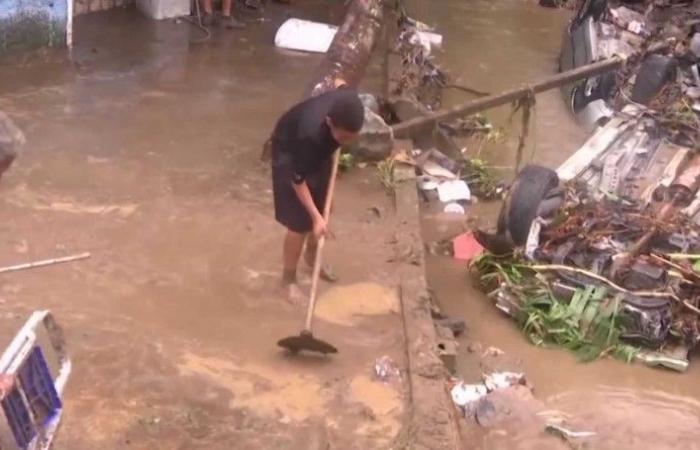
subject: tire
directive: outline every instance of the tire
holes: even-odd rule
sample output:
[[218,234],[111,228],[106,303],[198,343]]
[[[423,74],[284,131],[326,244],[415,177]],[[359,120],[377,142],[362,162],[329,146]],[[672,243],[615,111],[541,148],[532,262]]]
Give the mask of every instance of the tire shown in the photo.
[[559,184],[558,176],[555,171],[545,167],[534,165],[528,165],[523,168],[517,176],[504,205],[507,228],[513,242],[517,247],[525,244],[529,235],[532,222],[537,217],[539,205],[551,190],[557,188]]
[[643,62],[637,74],[633,88],[631,97],[632,101],[645,105],[647,105],[654,99],[667,83],[668,83],[675,77],[678,64],[676,59],[664,55],[650,54]]

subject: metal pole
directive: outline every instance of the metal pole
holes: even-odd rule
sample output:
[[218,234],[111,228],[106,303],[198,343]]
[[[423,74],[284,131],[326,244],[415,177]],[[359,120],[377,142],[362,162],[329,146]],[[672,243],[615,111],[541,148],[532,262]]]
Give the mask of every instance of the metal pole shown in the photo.
[[619,57],[613,57],[608,59],[583,66],[545,78],[537,82],[497,94],[491,95],[466,102],[448,109],[442,110],[423,117],[415,118],[392,126],[393,135],[397,138],[404,138],[410,135],[411,131],[432,122],[437,122],[473,114],[481,111],[513,102],[532,93],[536,94],[593,76],[601,74],[619,68],[625,60]]

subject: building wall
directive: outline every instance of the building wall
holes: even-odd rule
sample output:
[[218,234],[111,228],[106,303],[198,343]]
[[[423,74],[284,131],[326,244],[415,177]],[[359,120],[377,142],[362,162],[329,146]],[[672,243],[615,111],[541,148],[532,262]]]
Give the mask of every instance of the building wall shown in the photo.
[[67,43],[67,31],[70,21],[68,0],[0,0],[0,53],[26,50],[46,46],[61,46]]

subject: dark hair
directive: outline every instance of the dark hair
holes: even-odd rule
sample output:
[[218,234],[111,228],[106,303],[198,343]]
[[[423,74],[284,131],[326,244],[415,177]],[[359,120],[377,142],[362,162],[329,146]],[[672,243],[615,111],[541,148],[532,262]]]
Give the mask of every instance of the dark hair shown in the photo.
[[338,127],[350,132],[359,132],[363,126],[364,120],[364,107],[359,97],[355,91],[348,89],[343,89],[335,99],[329,111],[328,116],[331,120],[334,126]]

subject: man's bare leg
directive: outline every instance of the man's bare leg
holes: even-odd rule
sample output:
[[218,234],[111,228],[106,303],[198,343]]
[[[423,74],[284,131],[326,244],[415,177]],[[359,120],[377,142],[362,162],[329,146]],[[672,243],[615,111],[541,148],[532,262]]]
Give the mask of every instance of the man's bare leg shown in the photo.
[[202,19],[202,25],[207,26],[207,27],[213,25],[214,21],[213,8],[213,0],[201,0],[201,4],[204,12]]
[[228,29],[237,29],[244,28],[245,24],[239,21],[232,16],[232,0],[222,0],[222,12],[224,24]]
[[[306,239],[305,260],[306,264],[311,268],[313,268],[315,261],[318,244],[317,240],[312,234],[308,234]],[[334,273],[330,267],[330,266],[326,264],[322,264],[320,275],[320,278],[326,281],[330,282],[334,282],[338,281],[338,277]]]
[[297,284],[297,268],[303,247],[305,238],[305,234],[295,232],[287,230],[283,246],[283,269],[282,282],[283,288],[287,289],[288,300],[295,303],[301,301],[304,297],[303,293]]
[[295,283],[296,281],[297,267],[304,243],[305,235],[301,233],[297,233],[287,229],[283,247],[283,283],[288,284]]

